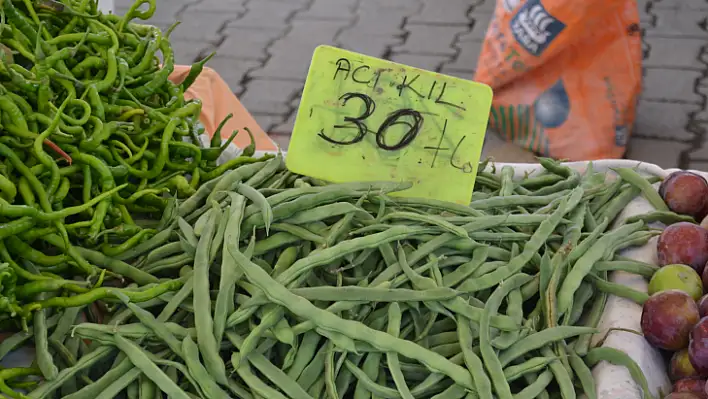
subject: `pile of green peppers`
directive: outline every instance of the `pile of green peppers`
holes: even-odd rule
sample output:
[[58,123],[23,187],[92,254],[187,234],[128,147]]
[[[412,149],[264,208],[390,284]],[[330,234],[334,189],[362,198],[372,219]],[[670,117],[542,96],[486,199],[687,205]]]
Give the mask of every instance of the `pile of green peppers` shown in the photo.
[[168,37],[177,24],[166,31],[133,20],[148,20],[155,12],[156,0],[138,0],[123,17],[99,12],[96,0],[5,0],[0,2],[0,163],[0,262],[6,265],[0,269],[0,321],[27,320],[38,306],[36,295],[61,296],[68,293],[85,294],[103,284],[120,285],[133,282],[143,285],[157,282],[125,264],[117,263],[111,259],[151,238],[160,230],[160,218],[172,201],[192,195],[201,185],[240,165],[260,161],[254,157],[255,143],[245,149],[241,156],[219,166],[216,162],[238,132],[222,143],[221,126],[207,145],[199,139],[205,130],[199,121],[202,106],[199,100],[186,100],[183,93],[194,83],[210,56],[193,65],[185,81],[174,83],[169,78],[174,69],[174,55]]

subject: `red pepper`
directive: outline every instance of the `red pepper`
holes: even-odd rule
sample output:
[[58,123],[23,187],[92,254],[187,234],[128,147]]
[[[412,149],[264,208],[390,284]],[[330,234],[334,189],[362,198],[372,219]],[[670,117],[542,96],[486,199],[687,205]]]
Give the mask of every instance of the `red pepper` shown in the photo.
[[44,139],[44,144],[51,148],[53,150],[62,158],[67,161],[69,165],[71,165],[73,161],[71,157],[57,145],[47,138],[45,141]]

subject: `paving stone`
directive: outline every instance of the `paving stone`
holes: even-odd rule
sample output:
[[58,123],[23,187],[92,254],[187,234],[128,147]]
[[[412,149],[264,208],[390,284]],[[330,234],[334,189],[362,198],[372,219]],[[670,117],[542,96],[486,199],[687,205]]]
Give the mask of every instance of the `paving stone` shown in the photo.
[[228,27],[242,27],[249,28],[253,30],[267,29],[281,32],[287,29],[289,19],[298,11],[304,7],[302,4],[270,0],[259,0],[255,1],[251,1],[247,4],[246,11],[242,17],[229,23]]
[[[158,2],[155,12],[151,20],[158,21],[162,21],[169,20],[170,17],[173,22],[177,15],[182,11],[192,4],[196,2],[195,0],[175,0],[177,1],[162,2]],[[131,1],[127,8],[130,9],[135,1]],[[148,8],[144,5],[142,9],[146,10]]]
[[302,89],[304,83],[291,81],[255,79],[247,83],[245,92],[240,98],[248,110],[253,113],[279,115],[284,115],[290,111],[289,101],[292,96]]
[[220,56],[235,58],[256,59],[264,60],[267,57],[266,48],[283,33],[276,30],[255,30],[243,27],[244,28],[229,28],[222,33],[227,37],[219,46],[217,51]]
[[704,142],[700,144],[703,146],[690,152],[688,156],[691,161],[695,161],[697,160],[704,161],[708,161],[708,143]]
[[172,47],[175,57],[175,62],[178,64],[187,65],[191,64],[200,58],[201,54],[213,49],[213,45],[211,43],[204,41],[194,41],[181,39],[179,40],[172,40]]
[[[199,0],[197,4],[190,5],[187,9],[188,12],[192,10],[203,11],[216,12],[239,13],[245,12],[245,5],[249,0]],[[170,0],[171,3],[174,0]]]
[[277,44],[282,44],[286,47],[282,49],[287,51],[287,47],[297,44],[308,44],[316,45],[320,44],[331,43],[340,31],[347,26],[345,22],[339,21],[314,20],[310,21],[294,20],[286,34],[278,40]]
[[363,0],[359,3],[358,10],[359,13],[368,11],[381,12],[393,11],[393,10],[402,12],[409,16],[417,14],[422,8],[423,4],[422,0]]
[[314,0],[308,8],[308,9],[297,14],[295,19],[316,19],[339,20],[343,20],[347,21],[352,20],[355,16],[355,11],[357,3],[357,0]]
[[448,26],[454,24],[467,25],[469,22],[465,14],[470,10],[470,4],[469,0],[445,0],[445,5],[441,7],[440,0],[427,0],[423,2],[423,8],[418,14],[413,16],[408,19],[408,23],[424,23],[443,24]]
[[269,136],[280,148],[281,150],[286,151],[287,151],[291,137],[291,135],[290,134],[278,133],[270,133]]
[[439,71],[445,63],[450,61],[450,56],[428,55],[402,53],[393,53],[390,58],[392,61],[430,71]]
[[468,70],[454,69],[448,67],[448,66],[444,66],[440,71],[440,73],[451,76],[467,80],[473,80],[475,74],[475,70],[466,69]]
[[687,169],[697,171],[708,172],[708,162],[704,161],[689,161],[689,163],[687,167]]
[[648,26],[645,33],[649,37],[655,36],[666,37],[685,37],[708,38],[708,32],[701,27],[706,21],[706,17],[705,13],[687,10],[671,9],[655,9],[651,12],[657,16],[655,26]]
[[213,69],[220,74],[220,75],[233,91],[235,92],[240,89],[243,80],[249,70],[257,68],[261,65],[259,61],[239,58],[228,58],[220,56],[216,56],[208,62],[207,66]]
[[285,135],[289,136],[293,131],[297,116],[297,110],[292,112],[284,122],[276,126],[271,129],[270,133]]
[[651,49],[651,45],[647,42],[646,37],[643,37],[641,42],[642,50],[642,59],[645,60],[649,57]]
[[639,137],[680,140],[687,141],[694,139],[694,134],[685,130],[689,121],[689,114],[698,111],[700,107],[696,105],[669,103],[663,103],[641,100],[638,105],[634,133]]
[[626,155],[627,159],[639,160],[657,165],[663,168],[673,168],[678,167],[679,157],[682,152],[690,148],[690,144],[671,141],[633,137]]
[[262,128],[264,132],[269,133],[272,128],[282,123],[282,121],[286,118],[285,114],[281,115],[266,114],[262,114],[251,112],[258,125]]
[[349,27],[343,30],[343,32],[354,34],[385,35],[399,35],[403,33],[402,27],[404,20],[407,17],[406,13],[400,10],[389,10],[381,11],[378,10],[374,11],[362,11],[358,12],[356,21]]
[[699,61],[698,56],[701,52],[702,48],[708,44],[708,41],[702,39],[680,38],[668,38],[654,37],[649,40],[650,47],[649,56],[643,63],[644,66],[649,67],[686,68],[700,70],[706,69],[706,65]]
[[654,23],[654,16],[645,8],[639,8],[640,28],[644,28]]
[[461,41],[477,41],[484,40],[487,31],[491,20],[491,14],[484,14],[474,13],[469,15],[469,18],[473,21],[472,25],[472,29],[468,32],[461,35],[458,40]]
[[704,128],[708,134],[708,78],[704,78],[701,83],[697,86],[696,91],[704,98],[703,105],[702,109],[694,115],[694,120],[702,125],[705,125]]
[[114,3],[114,8],[130,8],[134,2],[133,0],[115,0]]
[[[477,0],[473,5],[472,10],[477,13],[490,13],[490,14],[494,12],[496,7],[496,0]],[[508,1],[510,0],[506,0],[504,1]]]
[[478,41],[466,41],[456,45],[460,50],[460,51],[454,61],[445,65],[445,67],[464,70],[475,69],[477,64],[482,47],[482,42]]
[[708,10],[708,0],[661,0],[653,2],[653,7],[657,9],[680,9],[703,10]]
[[297,48],[293,48],[288,52],[281,52],[277,51],[269,58],[264,66],[252,72],[250,76],[261,78],[269,78],[291,80],[304,82],[308,72],[315,46],[298,46]]
[[182,16],[180,25],[175,29],[170,38],[179,40],[182,39],[196,41],[218,42],[221,38],[220,30],[230,21],[239,18],[240,14],[235,13],[215,12],[185,12]]
[[403,38],[399,37],[384,35],[374,35],[372,34],[347,31],[337,37],[336,42],[341,48],[371,56],[381,58],[393,47],[403,43]]
[[466,27],[455,27],[407,24],[405,28],[409,33],[405,43],[403,45],[395,47],[393,50],[397,52],[401,52],[432,55],[454,55],[457,51],[451,46],[458,34],[462,33],[466,31]]
[[644,92],[642,95],[643,99],[672,102],[691,103],[702,103],[702,97],[694,92],[694,87],[697,79],[701,76],[701,72],[669,69],[646,68],[646,74],[644,84]]

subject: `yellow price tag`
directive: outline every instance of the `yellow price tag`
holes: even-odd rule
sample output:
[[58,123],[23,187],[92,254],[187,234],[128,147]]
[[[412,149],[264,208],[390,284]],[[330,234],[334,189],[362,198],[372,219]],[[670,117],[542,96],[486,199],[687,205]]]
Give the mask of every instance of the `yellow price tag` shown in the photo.
[[332,182],[371,181],[405,181],[413,183],[413,187],[398,195],[443,200],[467,205],[471,198],[492,102],[492,91],[489,86],[411,67],[327,46],[320,46],[315,50],[302,97],[286,160],[287,167],[293,172]]

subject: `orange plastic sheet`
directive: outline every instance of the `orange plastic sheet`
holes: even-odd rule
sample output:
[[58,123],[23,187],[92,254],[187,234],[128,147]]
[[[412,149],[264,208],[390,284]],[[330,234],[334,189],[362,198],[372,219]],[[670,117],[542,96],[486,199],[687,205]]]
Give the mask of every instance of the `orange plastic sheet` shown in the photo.
[[[250,138],[243,128],[248,127],[255,137],[257,150],[262,151],[277,151],[278,147],[267,135],[248,111],[233,93],[227,84],[216,71],[207,67],[185,94],[186,99],[198,99],[202,101],[201,121],[210,137],[216,131],[219,125],[230,112],[234,115],[223,128],[221,135],[223,140],[228,139],[235,129],[240,132],[233,142],[238,148],[244,148],[250,144]],[[174,71],[170,78],[174,83],[181,83],[189,73],[190,66],[176,66]]]
[[642,55],[637,0],[497,0],[496,10],[483,45],[475,80],[488,84],[494,89],[494,101],[490,118],[490,127],[508,141],[539,154],[576,161],[622,157],[634,123],[637,99],[641,89],[641,65]]

